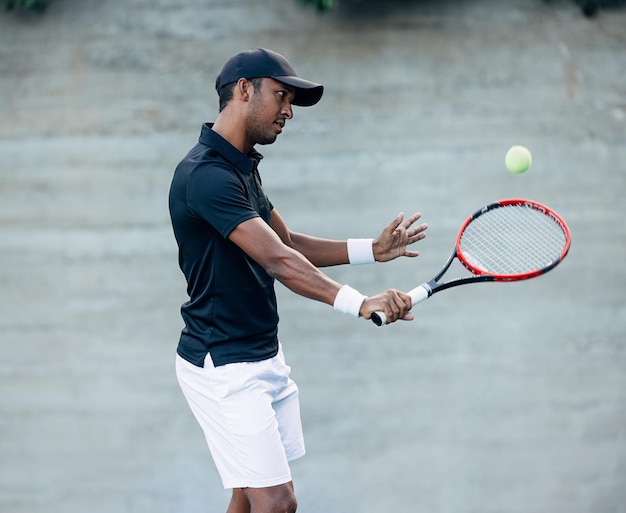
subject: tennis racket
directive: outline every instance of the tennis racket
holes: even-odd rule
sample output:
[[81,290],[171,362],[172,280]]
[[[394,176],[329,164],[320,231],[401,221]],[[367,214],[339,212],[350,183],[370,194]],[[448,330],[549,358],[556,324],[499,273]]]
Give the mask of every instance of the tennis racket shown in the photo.
[[[454,250],[445,265],[435,277],[408,292],[414,306],[440,291],[456,286],[480,282],[501,282],[527,280],[546,273],[558,265],[568,253],[571,241],[570,231],[562,218],[550,208],[533,201],[521,199],[508,199],[492,203],[480,209],[466,219],[458,233]],[[449,268],[455,258],[473,275],[444,282],[439,282]],[[370,319],[378,326],[386,325],[386,315],[381,312],[374,312]]]

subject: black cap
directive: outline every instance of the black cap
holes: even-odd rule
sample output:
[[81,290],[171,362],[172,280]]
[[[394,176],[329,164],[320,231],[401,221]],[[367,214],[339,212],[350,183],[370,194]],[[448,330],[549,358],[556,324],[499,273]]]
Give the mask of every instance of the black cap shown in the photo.
[[319,84],[299,78],[294,69],[285,57],[271,50],[259,48],[255,50],[243,51],[230,58],[224,65],[216,81],[216,88],[218,92],[226,85],[237,81],[241,78],[249,79],[256,78],[271,78],[295,88],[296,92],[292,104],[299,106],[313,106],[321,99],[323,92],[323,86]]

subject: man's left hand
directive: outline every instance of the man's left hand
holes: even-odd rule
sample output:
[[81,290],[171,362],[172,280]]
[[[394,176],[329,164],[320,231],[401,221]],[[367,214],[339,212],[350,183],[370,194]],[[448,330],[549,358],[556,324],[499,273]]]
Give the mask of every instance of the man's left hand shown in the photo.
[[426,234],[427,224],[423,223],[415,227],[413,226],[421,217],[421,213],[416,213],[405,220],[403,213],[400,213],[383,231],[379,237],[373,243],[373,251],[376,262],[386,262],[402,256],[411,257],[417,257],[420,252],[408,250],[407,247],[425,238]]

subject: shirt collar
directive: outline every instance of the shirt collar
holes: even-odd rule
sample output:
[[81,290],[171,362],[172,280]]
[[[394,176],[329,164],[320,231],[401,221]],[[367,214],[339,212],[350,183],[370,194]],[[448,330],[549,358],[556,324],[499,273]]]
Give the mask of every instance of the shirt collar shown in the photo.
[[199,142],[208,146],[214,149],[240,171],[246,174],[250,174],[255,169],[259,162],[264,156],[253,148],[246,156],[216,132],[212,130],[213,123],[205,123],[202,127],[201,133],[199,138]]

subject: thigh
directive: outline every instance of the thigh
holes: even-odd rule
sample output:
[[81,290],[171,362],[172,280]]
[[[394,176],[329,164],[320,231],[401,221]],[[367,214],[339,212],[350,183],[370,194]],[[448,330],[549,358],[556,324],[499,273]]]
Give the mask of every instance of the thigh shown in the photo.
[[279,431],[286,454],[289,461],[299,458],[305,454],[305,447],[301,419],[299,397],[299,390],[295,382],[289,378],[290,368],[285,364],[282,350],[275,358],[274,366],[277,368],[277,374],[282,375],[282,380],[281,385],[277,387],[273,396],[273,407],[278,425]]
[[199,368],[177,357],[177,373],[180,385],[191,409],[203,430],[213,458],[225,488],[265,488],[287,483],[291,480],[288,458],[274,405],[275,381],[266,379],[270,366],[267,361],[250,364],[234,364],[215,368],[207,361],[204,368]]

